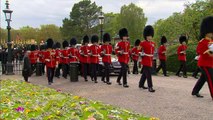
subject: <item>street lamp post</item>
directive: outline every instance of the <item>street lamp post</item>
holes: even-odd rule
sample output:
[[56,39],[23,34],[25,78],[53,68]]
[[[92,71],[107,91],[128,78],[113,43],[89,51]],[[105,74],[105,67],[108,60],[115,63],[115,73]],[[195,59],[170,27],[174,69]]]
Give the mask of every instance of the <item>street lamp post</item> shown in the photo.
[[104,18],[103,13],[102,11],[99,17],[99,24],[101,25],[101,29],[100,34],[101,32],[100,41],[102,44],[103,36],[103,30]]
[[9,4],[8,0],[6,0],[5,6],[6,4],[6,9],[4,10],[3,11],[5,15],[6,20],[8,27],[7,25],[8,33],[8,39],[7,43],[8,49],[7,62],[6,67],[7,75],[11,75],[15,74],[13,72],[12,57],[12,52],[11,47],[12,45],[10,32],[11,28],[10,24],[11,20],[11,15],[13,11],[9,9]]

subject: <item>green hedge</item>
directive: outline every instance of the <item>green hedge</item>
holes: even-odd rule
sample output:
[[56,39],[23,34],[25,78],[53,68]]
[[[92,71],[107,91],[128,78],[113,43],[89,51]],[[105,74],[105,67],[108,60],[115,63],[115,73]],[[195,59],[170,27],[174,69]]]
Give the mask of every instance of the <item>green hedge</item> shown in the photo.
[[[180,63],[179,63],[177,54],[176,50],[177,52],[177,47],[180,45],[171,45],[173,46],[169,46],[168,49],[167,64],[167,70],[173,72],[177,72],[177,71],[179,68]],[[187,72],[192,72],[196,70],[197,64],[197,63],[194,59],[196,55],[196,51],[197,43],[190,43],[186,46],[188,46],[188,48],[186,52],[187,52]]]

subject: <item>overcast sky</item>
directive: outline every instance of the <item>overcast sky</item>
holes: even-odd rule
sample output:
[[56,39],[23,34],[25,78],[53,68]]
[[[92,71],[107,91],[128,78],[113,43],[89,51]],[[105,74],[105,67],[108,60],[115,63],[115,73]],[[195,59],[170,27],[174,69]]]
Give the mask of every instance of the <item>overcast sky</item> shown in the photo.
[[[10,9],[12,9],[13,10],[11,26],[16,29],[28,25],[34,27],[38,27],[43,24],[55,24],[58,26],[62,26],[62,20],[66,17],[68,17],[71,10],[74,4],[79,2],[81,0],[9,0],[10,5]],[[148,23],[146,24],[154,24],[158,19],[162,19],[166,18],[171,15],[175,12],[182,12],[184,8],[184,4],[187,3],[193,3],[197,0],[93,0],[91,1],[95,1],[98,6],[102,6],[103,8],[103,12],[107,13],[110,12],[119,13],[120,11],[121,6],[130,4],[131,2],[142,8],[143,8],[145,15],[148,19]],[[3,14],[2,9],[5,9],[5,1],[7,0],[0,0],[1,2],[1,27],[6,28],[6,24],[4,15]]]

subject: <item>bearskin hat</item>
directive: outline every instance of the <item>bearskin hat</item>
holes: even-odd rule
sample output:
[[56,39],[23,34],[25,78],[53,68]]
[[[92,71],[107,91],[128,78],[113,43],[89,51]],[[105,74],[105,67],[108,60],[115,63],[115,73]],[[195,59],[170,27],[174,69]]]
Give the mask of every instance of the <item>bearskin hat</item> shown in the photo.
[[125,28],[123,28],[119,30],[119,33],[120,39],[123,39],[124,36],[128,36],[128,30]]
[[32,44],[34,45],[31,45],[30,49],[31,51],[35,51],[36,49],[36,45]]
[[46,49],[46,45],[44,44],[40,46],[40,50],[45,50]]
[[139,45],[141,41],[138,39],[135,41],[135,46],[139,46]]
[[91,43],[93,43],[97,42],[98,44],[99,37],[96,35],[92,35],[91,39]]
[[63,48],[65,48],[69,46],[69,44],[67,40],[64,40],[62,44]]
[[152,36],[153,38],[154,34],[154,28],[150,25],[149,25],[145,27],[143,33],[143,34],[145,41],[147,36]]
[[89,36],[87,35],[86,34],[83,38],[83,43],[89,43]]
[[76,45],[77,43],[77,42],[76,38],[71,38],[70,43],[71,47],[72,45]]
[[164,36],[162,36],[161,39],[161,45],[162,45],[167,42],[167,38]]
[[186,36],[180,36],[179,41],[181,45],[182,43],[187,41],[187,40]]
[[111,41],[110,34],[109,33],[105,33],[103,36],[103,42],[105,43],[106,42],[110,42]]
[[57,42],[55,44],[55,48],[61,48],[61,43]]
[[48,48],[52,48],[54,43],[52,39],[50,38],[48,38],[46,42],[47,43],[46,47]]
[[213,16],[209,16],[205,18],[204,18],[201,24],[200,31],[200,36],[201,38],[205,38],[205,35],[208,33],[213,33]]

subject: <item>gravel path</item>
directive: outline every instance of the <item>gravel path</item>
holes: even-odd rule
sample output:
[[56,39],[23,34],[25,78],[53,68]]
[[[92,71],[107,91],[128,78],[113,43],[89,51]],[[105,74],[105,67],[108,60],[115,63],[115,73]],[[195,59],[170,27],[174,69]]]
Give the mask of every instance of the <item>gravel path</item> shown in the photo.
[[[174,76],[166,77],[160,76],[153,76],[153,80],[154,88],[156,91],[155,93],[151,93],[146,90],[140,89],[138,87],[138,83],[141,75],[128,75],[128,84],[131,86],[128,88],[124,88],[116,84],[116,77],[111,77],[112,85],[107,85],[100,81],[100,77],[98,83],[96,84],[89,80],[88,82],[83,81],[82,77],[79,77],[79,82],[70,82],[69,79],[59,78],[54,78],[54,83],[51,85],[47,85],[47,80],[45,76],[38,77],[33,75],[30,79],[30,82],[34,84],[47,86],[56,89],[60,89],[65,92],[95,100],[101,101],[105,103],[110,104],[131,110],[138,113],[149,116],[161,118],[159,119],[164,120],[213,120],[213,102],[210,96],[207,84],[205,84],[201,91],[201,94],[204,95],[204,98],[196,98],[191,95],[191,91],[193,87],[197,80],[191,77],[187,78],[188,79]],[[5,75],[1,75],[0,79],[5,79],[9,78],[14,79],[24,79],[18,75],[7,76]]]

